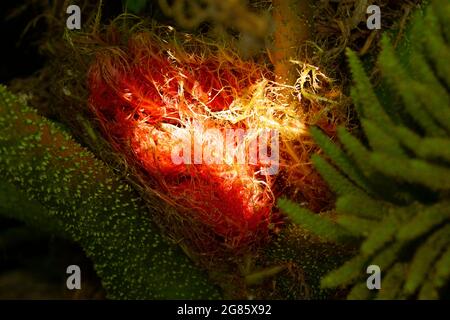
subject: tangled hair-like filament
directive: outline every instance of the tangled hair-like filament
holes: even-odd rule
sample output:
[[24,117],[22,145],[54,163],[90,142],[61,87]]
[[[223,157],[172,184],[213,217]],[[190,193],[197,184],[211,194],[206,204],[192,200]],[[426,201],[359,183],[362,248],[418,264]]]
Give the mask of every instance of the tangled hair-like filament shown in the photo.
[[[219,247],[235,250],[249,247],[267,239],[271,227],[277,220],[273,208],[276,193],[285,191],[286,180],[262,174],[263,163],[220,161],[216,163],[173,163],[172,152],[181,142],[173,137],[175,132],[191,139],[193,155],[198,124],[205,130],[214,130],[223,142],[227,130],[245,130],[244,143],[250,143],[266,130],[278,131],[281,140],[280,151],[280,169],[302,195],[316,207],[327,197],[326,187],[308,163],[309,152],[315,148],[305,133],[305,121],[312,118],[297,106],[288,104],[282,96],[286,91],[284,86],[274,82],[272,73],[263,65],[250,61],[244,61],[231,52],[215,44],[208,44],[203,39],[172,34],[170,27],[164,35],[154,30],[145,30],[132,33],[125,45],[110,46],[98,51],[89,73],[90,104],[108,140],[116,150],[125,156],[128,165],[138,168],[140,180],[162,199],[174,206],[177,210],[157,219],[173,234],[192,245],[202,254],[217,251]],[[326,77],[311,66],[303,66],[304,77],[291,91],[299,96],[307,93],[304,86],[307,81],[312,95],[317,88],[319,79],[326,83]],[[334,130],[333,122],[323,124],[321,128]],[[317,106],[310,106],[310,112],[317,113]]]

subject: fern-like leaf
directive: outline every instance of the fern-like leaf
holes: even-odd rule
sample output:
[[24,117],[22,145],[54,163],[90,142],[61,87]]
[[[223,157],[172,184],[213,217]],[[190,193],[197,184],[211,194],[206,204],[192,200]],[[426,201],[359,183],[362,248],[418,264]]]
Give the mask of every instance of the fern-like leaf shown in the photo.
[[[449,296],[450,270],[450,216],[449,205],[450,197],[450,96],[449,87],[450,33],[448,19],[450,12],[450,2],[442,0],[432,0],[424,14],[417,13],[403,42],[395,49],[387,37],[383,37],[379,63],[382,73],[381,88],[374,89],[357,55],[348,49],[347,55],[355,83],[352,89],[352,96],[364,130],[367,145],[341,128],[337,131],[342,148],[335,146],[321,133],[313,129],[313,135],[328,157],[330,162],[318,156],[312,157],[316,167],[338,197],[336,205],[337,225],[327,224],[331,228],[336,228],[341,233],[346,231],[352,234],[351,243],[360,245],[359,252],[340,267],[322,278],[322,285],[327,288],[350,287],[348,299],[401,299],[408,298],[433,299]],[[377,292],[370,292],[365,285],[366,269],[369,264],[379,265],[382,272],[382,288]],[[297,215],[295,222],[308,228],[308,222],[311,218],[312,212],[307,216]],[[374,92],[390,92],[381,97]]]

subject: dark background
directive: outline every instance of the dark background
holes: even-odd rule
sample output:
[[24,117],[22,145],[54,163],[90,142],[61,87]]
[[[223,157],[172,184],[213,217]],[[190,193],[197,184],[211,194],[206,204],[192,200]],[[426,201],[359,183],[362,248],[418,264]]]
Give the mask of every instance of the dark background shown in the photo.
[[27,25],[40,13],[38,12],[39,6],[33,1],[0,1],[0,12],[1,16],[0,25],[0,31],[2,42],[1,46],[0,65],[0,83],[4,84],[17,77],[24,77],[33,73],[43,66],[45,58],[39,55],[37,43],[38,39],[38,29],[45,30],[45,24],[43,20],[28,32],[23,34]]

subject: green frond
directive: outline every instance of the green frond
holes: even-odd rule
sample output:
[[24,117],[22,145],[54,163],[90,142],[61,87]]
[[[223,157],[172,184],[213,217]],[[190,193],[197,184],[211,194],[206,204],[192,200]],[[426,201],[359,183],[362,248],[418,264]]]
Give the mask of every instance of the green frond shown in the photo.
[[434,276],[432,280],[435,287],[437,288],[441,288],[445,286],[448,282],[450,278],[450,245],[436,263],[435,266],[435,271]]
[[369,219],[374,220],[379,220],[388,214],[388,205],[380,201],[377,201],[365,195],[364,196],[346,195],[345,196],[339,197],[336,202],[336,209],[340,214],[345,215],[351,215]]
[[395,239],[395,235],[400,227],[404,222],[407,215],[403,212],[397,212],[395,214],[391,214],[381,221],[377,226],[373,228],[370,234],[362,244],[361,248],[361,252],[366,255],[371,255],[376,253],[380,250],[387,244]]
[[355,280],[359,278],[363,275],[365,275],[365,266],[367,261],[367,257],[361,256],[357,256],[346,262],[339,268],[330,272],[326,276],[322,278],[321,285],[324,288],[332,288],[340,286],[345,286],[351,283]]
[[384,275],[381,288],[377,296],[377,300],[387,300],[398,299],[401,293],[402,287],[405,280],[405,272],[406,266],[400,263],[396,263],[392,268],[387,271],[386,275]]
[[[324,299],[328,298],[334,294],[334,290],[323,289],[320,285],[320,280],[325,274],[341,265],[346,260],[349,258],[351,251],[345,246],[326,241],[312,234],[300,226],[293,225],[289,225],[269,243],[261,260],[268,265],[284,265],[289,264],[292,271],[296,270],[300,270],[302,275],[301,279],[289,277],[281,276],[276,279],[276,287],[286,293],[285,296],[290,299]],[[295,272],[288,273],[295,276]]]
[[342,171],[346,175],[360,187],[366,190],[368,189],[366,182],[363,176],[353,164],[351,159],[334,143],[319,129],[315,127],[310,129],[311,134],[317,143],[329,158],[330,157],[333,161]]
[[366,74],[362,64],[356,54],[348,48],[346,52],[355,83],[353,94],[356,98],[355,100],[361,103],[359,109],[364,113],[359,116],[365,117],[374,121],[380,124],[387,123],[391,121],[381,105]]
[[373,228],[376,224],[373,220],[368,219],[349,215],[340,215],[337,220],[337,223],[344,228],[357,237],[362,236],[368,236]]
[[330,240],[338,242],[346,241],[349,238],[350,234],[340,227],[334,222],[310,211],[289,200],[283,198],[278,200],[278,207],[296,223],[320,237]]
[[438,300],[439,298],[439,293],[437,289],[433,286],[432,282],[425,282],[423,286],[421,288],[418,295],[418,299],[421,300]]
[[[430,6],[427,8],[428,12],[424,19],[424,26],[427,31],[427,35],[424,40],[426,52],[427,52],[432,60],[435,67],[436,72],[440,78],[445,83],[447,87],[450,87],[450,66],[447,61],[450,61],[450,49],[444,38],[437,18],[433,6]],[[447,24],[448,22],[448,16],[447,18]]]
[[450,131],[450,109],[441,107],[444,105],[450,105],[450,97],[447,91],[436,76],[423,55],[416,51],[411,54],[411,62],[414,64],[413,75],[416,81],[414,84],[414,90],[417,92],[422,104],[426,109],[430,115],[435,121],[437,123],[449,133]]
[[404,146],[410,151],[416,154],[416,156],[422,158],[426,160],[442,160],[450,162],[450,139],[446,138],[440,138],[430,137],[422,138],[409,129],[404,127],[395,127],[395,134],[398,138],[403,146]]
[[[342,128],[338,128],[338,137],[342,149],[333,143],[322,133],[316,129],[312,130],[313,137],[328,157],[313,156],[313,161],[317,169],[337,196],[336,207],[336,220],[339,227],[353,235],[353,243],[360,245],[359,251],[338,269],[332,271],[322,278],[322,286],[328,288],[351,288],[348,299],[407,299],[411,298],[436,299],[448,293],[450,278],[450,197],[450,74],[450,25],[447,20],[450,15],[450,2],[443,0],[431,0],[426,9],[416,12],[403,40],[394,48],[386,34],[382,40],[382,50],[377,62],[381,70],[380,84],[374,89],[357,55],[349,49],[347,54],[354,81],[351,93],[365,136],[363,142]],[[365,268],[369,263],[379,266],[382,271],[382,289],[378,292],[368,290],[362,280],[366,277]]]
[[351,291],[348,293],[347,298],[349,300],[367,300],[371,298],[372,293],[367,287],[366,281],[361,283],[358,283],[352,287]]
[[381,127],[372,121],[364,119],[362,119],[361,123],[364,129],[372,149],[377,152],[381,152],[389,154],[400,157],[406,156],[405,152],[402,149],[398,140],[386,130],[386,126]]
[[320,173],[325,179],[328,183],[330,187],[335,193],[339,195],[350,194],[354,194],[358,195],[364,192],[351,181],[336,169],[331,164],[321,157],[317,155],[313,155],[312,159],[315,166]]
[[428,272],[431,271],[433,264],[440,254],[444,250],[450,245],[450,225],[446,225],[430,236],[417,250],[409,268],[407,279],[405,283],[404,290],[405,294],[412,294],[416,291],[426,278]]
[[404,247],[406,243],[398,241],[388,246],[384,249],[382,250],[376,255],[371,259],[371,264],[377,265],[379,266],[381,270],[388,270],[396,261],[401,251]]
[[439,21],[440,29],[442,29],[443,30],[443,34],[446,40],[446,42],[450,42],[450,26],[448,23],[448,18],[450,15],[450,4],[448,1],[444,0],[433,0],[432,3],[433,11],[436,15]]
[[421,210],[405,224],[399,229],[397,235],[397,239],[404,241],[410,241],[419,237],[425,234],[431,230],[435,227],[441,224],[446,221],[450,221],[450,202],[441,202],[431,206],[425,207]]
[[421,93],[415,90],[418,85],[415,82],[405,70],[403,66],[400,63],[388,38],[385,36],[382,40],[382,49],[379,60],[380,67],[389,84],[393,87],[403,100],[405,109],[412,118],[427,132],[432,135],[437,136],[445,135],[445,132],[436,124],[434,120],[425,110],[420,102],[421,100]]
[[372,153],[369,160],[372,165],[380,172],[384,174],[400,181],[404,181],[410,183],[422,185],[433,190],[450,190],[450,169],[421,160],[415,159],[406,159],[392,156],[380,153]]

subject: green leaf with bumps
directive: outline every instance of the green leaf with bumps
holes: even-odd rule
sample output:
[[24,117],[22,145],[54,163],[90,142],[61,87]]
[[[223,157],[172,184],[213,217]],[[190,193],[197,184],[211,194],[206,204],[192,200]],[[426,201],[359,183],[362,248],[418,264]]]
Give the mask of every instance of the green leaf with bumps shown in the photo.
[[45,229],[50,225],[60,233],[81,244],[87,254],[93,261],[97,272],[110,298],[135,299],[154,299],[175,298],[186,299],[219,297],[219,292],[208,280],[207,276],[200,270],[184,255],[180,249],[163,238],[151,220],[150,213],[130,187],[119,180],[107,166],[78,144],[66,133],[53,123],[40,116],[32,109],[26,106],[15,96],[8,92],[5,87],[0,86],[0,176],[21,191],[31,203],[23,204],[33,209],[29,211],[17,210],[8,212],[12,216]]

